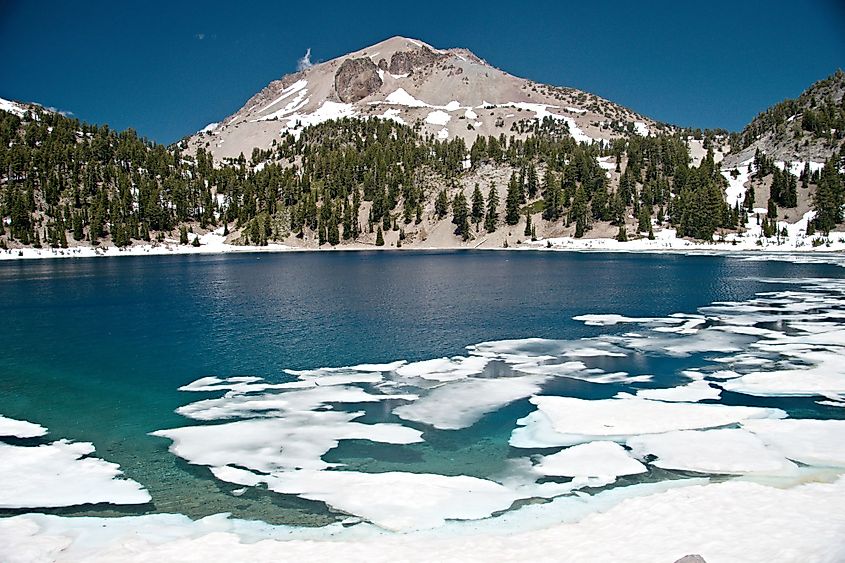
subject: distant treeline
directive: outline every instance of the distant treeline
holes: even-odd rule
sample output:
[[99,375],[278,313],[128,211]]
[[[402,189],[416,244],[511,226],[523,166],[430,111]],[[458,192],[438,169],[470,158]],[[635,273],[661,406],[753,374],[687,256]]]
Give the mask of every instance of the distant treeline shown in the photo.
[[[0,110],[0,247],[12,244],[64,247],[70,238],[96,245],[107,240],[120,247],[139,241],[161,240],[179,231],[181,242],[188,243],[188,231],[220,226],[241,232],[239,242],[262,245],[294,235],[315,233],[321,243],[335,244],[380,230],[401,230],[433,208],[435,217],[446,220],[451,211],[457,237],[467,238],[472,224],[491,233],[503,224],[515,225],[523,215],[542,213],[542,220],[575,226],[575,236],[583,236],[596,221],[620,225],[620,237],[627,236],[624,225],[629,213],[636,218],[638,233],[651,233],[652,221],[674,225],[682,235],[710,241],[717,230],[737,228],[747,210],[728,206],[723,199],[726,182],[709,153],[696,168],[691,166],[687,146],[680,134],[618,139],[604,146],[577,144],[560,123],[544,120],[528,138],[480,137],[468,148],[460,138],[447,141],[421,136],[411,128],[388,120],[342,119],[303,129],[299,135],[283,134],[271,148],[217,164],[203,148],[193,155],[140,138],[133,130],[119,132],[35,108],[21,117]],[[842,178],[833,163],[820,174],[802,181],[819,182],[819,229],[828,230],[841,220]],[[495,186],[484,195],[476,188],[469,202],[457,187],[483,164],[510,169],[510,181],[501,187],[506,208],[499,214],[499,192]],[[795,206],[794,179],[776,175],[775,205]],[[614,163],[620,179],[612,184],[597,158]],[[771,164],[761,157],[755,166],[764,172],[771,172]],[[365,222],[359,219],[363,203],[369,203]]]

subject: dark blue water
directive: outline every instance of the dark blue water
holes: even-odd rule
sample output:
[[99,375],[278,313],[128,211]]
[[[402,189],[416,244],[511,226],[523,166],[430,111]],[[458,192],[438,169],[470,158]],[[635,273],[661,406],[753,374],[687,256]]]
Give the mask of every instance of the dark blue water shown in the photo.
[[[124,511],[179,511],[196,517],[227,510],[239,516],[319,523],[325,518],[310,502],[251,492],[239,500],[225,494],[205,468],[191,466],[167,453],[168,441],[146,435],[151,431],[183,425],[186,421],[173,410],[199,397],[177,392],[178,387],[203,376],[257,375],[270,379],[283,377],[282,370],[421,359],[460,354],[467,345],[490,340],[535,337],[570,340],[620,329],[592,327],[571,320],[576,314],[611,313],[633,316],[663,316],[676,312],[690,312],[718,300],[742,300],[772,288],[762,278],[842,277],[842,269],[834,265],[755,261],[713,256],[497,252],[341,252],[22,261],[0,264],[0,413],[46,425],[52,436],[93,442],[100,457],[119,463],[128,477],[138,480],[153,494],[154,505]],[[507,444],[473,444],[466,431],[432,436],[424,447],[389,450],[375,444],[345,444],[327,456],[398,468],[424,462],[425,449],[481,448],[479,455],[490,456],[489,447],[506,456]],[[473,431],[507,437],[513,421],[530,410],[521,402],[484,421]],[[569,381],[569,394],[614,393],[616,389]],[[656,359],[651,371],[673,373],[680,364]],[[469,453],[452,471],[474,462]]]

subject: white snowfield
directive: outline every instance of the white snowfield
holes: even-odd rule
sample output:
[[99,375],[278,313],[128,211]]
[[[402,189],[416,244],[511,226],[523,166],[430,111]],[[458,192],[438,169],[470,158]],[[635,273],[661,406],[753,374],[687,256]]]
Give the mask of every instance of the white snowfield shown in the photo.
[[541,561],[617,563],[622,553],[626,562],[674,561],[687,553],[698,553],[709,562],[805,562],[836,563],[845,557],[845,477],[830,483],[813,482],[784,489],[739,480],[713,484],[693,484],[632,498],[606,493],[596,495],[603,508],[584,517],[584,501],[564,498],[548,507],[559,522],[536,530],[537,507],[526,507],[506,530],[492,531],[487,527],[456,523],[447,525],[448,533],[389,534],[367,529],[333,527],[329,530],[302,530],[228,519],[223,514],[194,522],[178,514],[115,518],[71,518],[33,514],[0,519],[0,559],[13,563],[36,561],[144,562],[155,561],[203,562],[224,559],[232,561],[311,560],[392,562],[397,561]]
[[28,111],[26,107],[19,103],[4,99],[0,97],[0,111],[5,111],[21,117]]
[[386,530],[410,530],[442,527],[448,520],[474,520],[488,517],[495,512],[508,509],[521,495],[496,482],[468,476],[449,476],[401,472],[369,473],[350,471],[308,471],[284,472],[265,477],[259,477],[248,471],[227,467],[215,472],[216,477],[233,483],[253,486],[259,482],[265,482],[270,490],[281,493],[294,494],[306,499],[320,501],[340,511],[359,516]]

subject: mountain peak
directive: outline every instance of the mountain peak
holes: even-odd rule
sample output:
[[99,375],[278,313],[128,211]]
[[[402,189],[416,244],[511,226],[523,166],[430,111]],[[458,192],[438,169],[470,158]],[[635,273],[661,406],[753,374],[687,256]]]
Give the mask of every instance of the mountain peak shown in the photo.
[[470,51],[462,48],[438,49],[421,40],[399,36],[392,36],[375,44],[286,76],[273,82],[253,97],[236,113],[221,122],[194,135],[186,145],[190,152],[204,146],[218,159],[252,153],[254,148],[267,149],[286,132],[297,136],[304,127],[332,119],[345,117],[390,119],[419,129],[422,133],[444,140],[460,137],[469,145],[480,135],[526,137],[543,119],[550,119],[580,142],[605,141],[634,132],[644,134],[663,127],[653,121],[594,95],[573,89],[545,85],[511,75],[490,65]]
[[434,51],[438,50],[422,40],[395,35],[356,52],[378,51],[383,50],[386,52],[392,52],[404,50],[410,50],[424,48]]

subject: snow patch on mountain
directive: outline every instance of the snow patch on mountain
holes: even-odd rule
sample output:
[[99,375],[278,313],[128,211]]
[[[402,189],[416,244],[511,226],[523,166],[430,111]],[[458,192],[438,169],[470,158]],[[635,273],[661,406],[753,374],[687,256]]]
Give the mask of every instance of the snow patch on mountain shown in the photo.
[[440,110],[436,110],[429,113],[426,118],[424,122],[435,125],[445,125],[451,120],[451,116],[447,113]]
[[285,99],[291,95],[304,89],[307,85],[307,80],[301,79],[290,86],[284,89],[278,97],[263,108],[261,111],[265,111],[276,104]]
[[8,112],[16,115],[20,117],[24,115],[28,110],[22,105],[16,102],[0,98],[0,110]]
[[[432,107],[431,105],[415,98],[402,88],[400,88],[390,94],[385,98],[384,103],[407,106],[408,107]],[[379,102],[373,102],[374,104]]]

